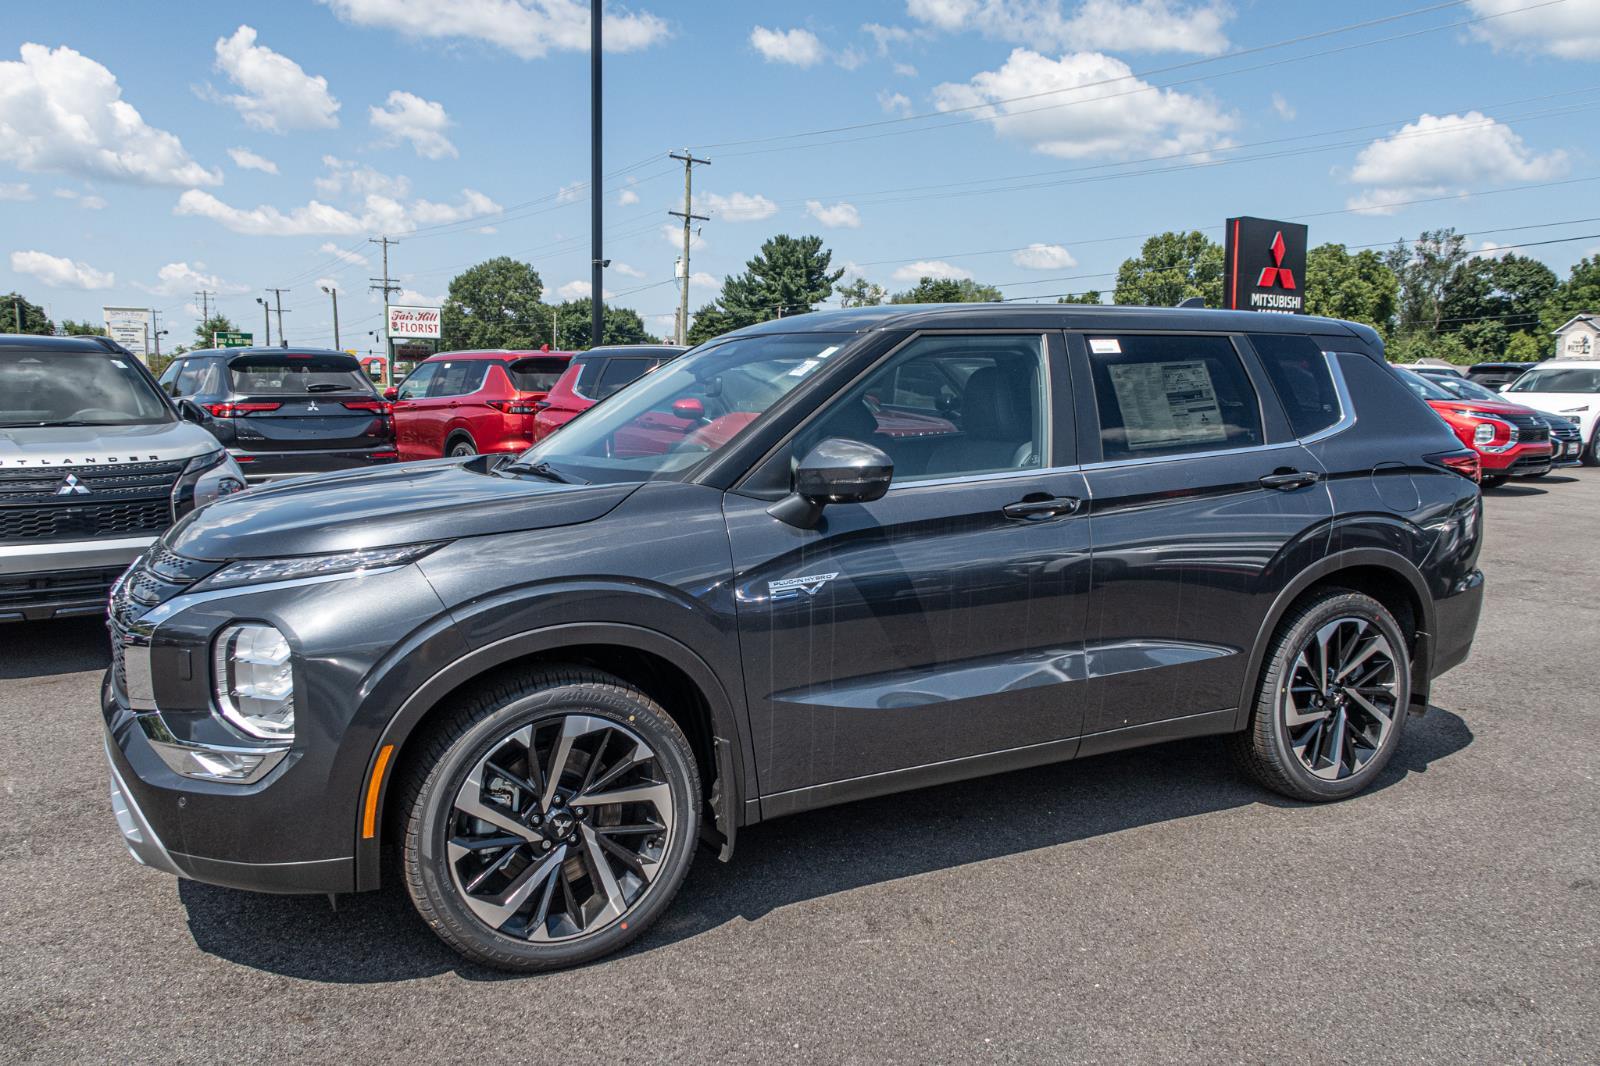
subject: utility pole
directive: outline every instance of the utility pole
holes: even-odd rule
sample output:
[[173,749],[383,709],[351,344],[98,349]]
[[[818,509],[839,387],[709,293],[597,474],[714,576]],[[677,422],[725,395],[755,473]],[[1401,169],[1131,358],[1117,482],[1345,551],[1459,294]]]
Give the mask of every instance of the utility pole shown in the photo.
[[23,333],[23,320],[22,305],[20,296],[14,300],[14,310],[16,326],[16,331],[19,335]]
[[292,290],[277,288],[269,288],[265,290],[274,294],[276,304],[275,311],[277,319],[280,346],[287,347],[286,334],[284,330],[282,316],[284,312],[281,306],[281,294]]
[[591,1],[591,220],[592,266],[591,289],[591,347],[601,345],[603,340],[603,271],[608,262],[602,258],[602,213],[603,207],[602,150],[602,0]]
[[386,387],[392,383],[394,355],[393,337],[389,335],[389,302],[391,295],[399,291],[399,286],[391,281],[389,270],[388,253],[389,246],[399,244],[385,235],[375,239],[369,239],[369,243],[380,243],[382,251],[382,278],[368,278],[373,283],[368,289],[377,290],[381,288],[384,304],[384,324],[383,329],[385,341],[384,383]]
[[160,337],[162,334],[159,324],[159,316],[161,312],[157,309],[151,309],[152,322],[151,331],[153,338],[154,352],[154,356],[159,358],[161,354],[160,347]]
[[688,324],[689,287],[691,274],[690,263],[691,228],[693,220],[708,221],[710,216],[692,214],[692,167],[697,164],[710,165],[710,159],[698,159],[686,148],[682,154],[672,153],[669,158],[683,161],[685,169],[684,207],[682,212],[668,211],[669,215],[681,218],[683,222],[682,277],[676,341],[680,345],[686,343]]
[[559,328],[556,308],[552,305],[551,309],[552,321],[552,350],[560,350],[559,341]]
[[270,347],[272,343],[271,326],[271,308],[267,301],[261,297],[256,297],[256,302],[262,306],[264,317],[264,329],[265,337],[264,342],[265,346]]
[[202,323],[206,323],[210,321],[211,317],[209,299],[216,294],[206,290],[201,290],[194,293],[202,308]]
[[337,289],[332,286],[322,286],[322,290],[332,298],[334,349],[341,349],[339,331],[339,326],[337,296]]

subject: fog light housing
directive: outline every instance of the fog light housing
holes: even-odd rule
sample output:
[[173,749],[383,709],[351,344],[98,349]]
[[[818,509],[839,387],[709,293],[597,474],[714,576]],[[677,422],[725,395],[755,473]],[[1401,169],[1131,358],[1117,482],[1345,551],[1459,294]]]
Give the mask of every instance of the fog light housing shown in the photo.
[[294,735],[294,688],[290,645],[280,631],[266,623],[244,623],[230,626],[219,635],[213,649],[213,680],[217,707],[224,719],[250,736],[270,740],[291,740]]

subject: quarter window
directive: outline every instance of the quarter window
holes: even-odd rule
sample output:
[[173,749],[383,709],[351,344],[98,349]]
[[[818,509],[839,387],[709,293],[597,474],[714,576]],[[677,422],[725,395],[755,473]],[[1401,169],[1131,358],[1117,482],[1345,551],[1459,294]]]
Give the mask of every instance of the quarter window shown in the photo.
[[653,360],[630,358],[613,358],[608,361],[600,378],[596,400],[603,400],[648,371],[653,364]]
[[1335,424],[1341,416],[1340,403],[1326,357],[1315,342],[1304,336],[1262,334],[1253,335],[1250,339],[1275,390],[1296,436],[1303,439]]
[[1092,335],[1086,338],[1090,350],[1104,459],[1142,458],[1255,446],[1264,442],[1258,399],[1229,338],[1217,336]]

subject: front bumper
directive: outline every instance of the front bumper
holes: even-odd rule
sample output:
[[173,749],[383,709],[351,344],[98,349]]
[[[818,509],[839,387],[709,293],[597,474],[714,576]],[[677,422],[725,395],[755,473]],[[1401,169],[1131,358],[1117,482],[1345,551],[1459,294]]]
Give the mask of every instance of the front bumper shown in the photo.
[[1547,441],[1528,444],[1519,444],[1504,452],[1497,453],[1479,450],[1483,474],[1487,476],[1532,477],[1548,473],[1552,465],[1552,447]]
[[157,539],[152,535],[111,539],[6,545],[0,548],[0,622],[104,615],[110,587],[127,567]]
[[237,448],[228,448],[229,454],[239,463],[248,482],[256,483],[314,474],[334,472],[396,462],[398,457],[394,444],[386,443],[372,448],[306,451],[253,451]]

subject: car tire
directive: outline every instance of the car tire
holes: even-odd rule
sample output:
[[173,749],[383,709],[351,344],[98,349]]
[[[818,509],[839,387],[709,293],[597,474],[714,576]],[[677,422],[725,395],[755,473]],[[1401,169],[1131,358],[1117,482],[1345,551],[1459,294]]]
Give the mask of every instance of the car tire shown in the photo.
[[1586,448],[1580,453],[1582,465],[1591,467],[1600,466],[1600,424],[1598,422]]
[[477,447],[471,439],[466,437],[457,437],[448,444],[446,453],[448,457],[457,458],[470,457],[479,454]]
[[1230,737],[1231,748],[1242,769],[1262,786],[1294,799],[1319,802],[1343,799],[1362,791],[1380,774],[1400,742],[1410,698],[1410,659],[1408,638],[1387,608],[1369,596],[1341,588],[1323,592],[1292,609],[1278,626],[1264,661],[1248,728]]
[[589,669],[557,668],[510,674],[466,699],[422,739],[399,806],[404,825],[400,859],[407,890],[420,916],[441,939],[466,957],[488,966],[527,973],[575,966],[616,951],[643,933],[672,901],[692,863],[699,827],[701,792],[696,763],[687,737],[663,708],[642,691],[613,676]]

